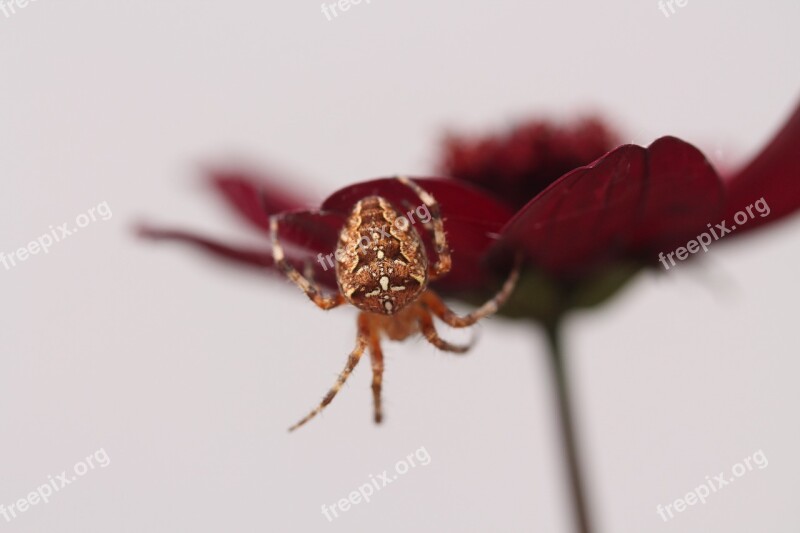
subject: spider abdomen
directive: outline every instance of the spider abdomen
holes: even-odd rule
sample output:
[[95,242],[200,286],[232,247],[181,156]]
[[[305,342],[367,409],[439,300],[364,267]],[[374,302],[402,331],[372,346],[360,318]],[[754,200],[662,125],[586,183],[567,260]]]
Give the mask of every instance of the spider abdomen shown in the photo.
[[398,212],[388,201],[381,197],[373,196],[361,200],[355,205],[341,232],[336,253],[336,276],[341,292],[348,301],[363,311],[387,315],[394,314],[417,299],[427,284],[428,262],[423,242],[409,220]]

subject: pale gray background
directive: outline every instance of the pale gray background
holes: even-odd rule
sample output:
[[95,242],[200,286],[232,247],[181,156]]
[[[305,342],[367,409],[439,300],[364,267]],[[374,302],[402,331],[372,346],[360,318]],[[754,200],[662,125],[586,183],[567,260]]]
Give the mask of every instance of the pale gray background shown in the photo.
[[[571,531],[542,343],[539,332],[497,319],[484,323],[478,348],[461,360],[416,341],[387,346],[386,425],[372,426],[368,366],[364,364],[324,416],[292,436],[285,429],[318,401],[343,365],[354,336],[354,310],[318,311],[291,286],[229,269],[176,246],[153,246],[133,239],[130,226],[139,219],[179,224],[241,241],[263,242],[229,215],[200,184],[200,165],[243,158],[255,165],[288,169],[315,198],[353,181],[397,172],[426,173],[434,161],[437,141],[446,127],[481,131],[533,113],[569,118],[586,109],[607,113],[630,140],[646,144],[662,134],[678,135],[703,147],[714,160],[735,163],[753,154],[785,119],[800,93],[798,2],[692,1],[667,20],[652,0],[569,2],[372,0],[328,22],[316,2],[147,2],[38,0],[8,19],[0,15],[0,250],[9,252],[104,200],[115,214],[9,271],[0,268],[0,502],[6,505],[103,446],[113,460],[9,524],[0,518],[0,530],[17,532],[332,531]],[[729,245],[718,244],[696,265],[682,265],[672,276],[643,275],[607,307],[573,317],[566,327],[592,498],[600,532],[796,532],[799,456],[796,314],[800,218]],[[770,464],[664,525],[654,510],[761,448]],[[329,525],[319,511],[422,445],[433,459]]]

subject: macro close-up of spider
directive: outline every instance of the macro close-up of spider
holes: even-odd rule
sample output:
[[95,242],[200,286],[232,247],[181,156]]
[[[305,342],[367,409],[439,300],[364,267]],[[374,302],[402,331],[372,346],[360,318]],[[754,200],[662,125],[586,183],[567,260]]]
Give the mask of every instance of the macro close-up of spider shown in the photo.
[[14,533],[285,531],[295,533],[528,533],[800,533],[794,497],[800,473],[796,329],[800,223],[800,31],[800,2],[688,1],[519,2],[329,0],[306,2],[145,2],[0,0],[0,67],[2,74],[0,236],[0,364],[0,526]]
[[270,217],[273,257],[277,267],[321,309],[328,310],[349,302],[358,309],[356,345],[335,383],[316,408],[289,429],[295,430],[320,413],[336,396],[368,348],[370,355],[373,375],[372,386],[375,422],[380,423],[383,417],[381,396],[384,366],[381,339],[382,335],[398,342],[418,333],[439,350],[459,354],[467,352],[471,346],[448,343],[440,337],[434,324],[434,315],[452,328],[465,328],[495,313],[511,295],[519,276],[520,265],[518,260],[496,295],[470,314],[460,316],[452,311],[428,285],[449,273],[452,262],[440,208],[433,196],[407,177],[397,177],[398,181],[413,190],[430,215],[436,255],[434,263],[430,261],[422,239],[412,224],[387,200],[380,196],[367,196],[356,203],[340,232],[335,257],[335,271],[339,293],[325,296],[312,280],[302,274],[287,260],[279,238],[281,214]]

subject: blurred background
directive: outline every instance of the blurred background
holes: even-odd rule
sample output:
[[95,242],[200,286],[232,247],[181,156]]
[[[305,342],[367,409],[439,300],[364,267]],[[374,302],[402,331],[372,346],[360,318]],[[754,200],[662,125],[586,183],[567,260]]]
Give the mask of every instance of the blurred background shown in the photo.
[[[0,504],[8,506],[102,448],[110,460],[10,521],[0,518],[0,530],[17,532],[334,531],[570,532],[572,525],[542,335],[534,327],[497,318],[482,322],[480,343],[468,357],[449,356],[418,340],[386,345],[385,424],[371,424],[370,368],[362,363],[329,410],[294,435],[285,430],[318,402],[346,361],[355,336],[355,310],[344,308],[325,314],[284,281],[216,263],[187,248],[138,241],[131,229],[140,220],[191,228],[235,242],[265,244],[265,240],[232,216],[203,184],[203,167],[232,161],[284,173],[312,199],[355,181],[395,173],[430,174],[443,133],[450,130],[483,133],[531,116],[568,120],[592,111],[607,117],[628,140],[644,145],[667,133],[692,142],[723,168],[732,168],[751,157],[787,118],[800,93],[798,2],[690,1],[667,18],[655,1],[422,1],[371,0],[327,20],[319,2],[120,2],[39,0],[0,15],[0,252],[9,253],[105,201],[113,214],[0,274]],[[800,218],[790,220],[728,243],[716,243],[704,257],[663,274],[645,273],[600,310],[572,315],[565,332],[589,492],[599,532],[796,532],[799,459],[796,298]],[[665,523],[655,511],[761,449],[770,463]],[[329,523],[322,511],[423,446],[431,463],[414,469]]]

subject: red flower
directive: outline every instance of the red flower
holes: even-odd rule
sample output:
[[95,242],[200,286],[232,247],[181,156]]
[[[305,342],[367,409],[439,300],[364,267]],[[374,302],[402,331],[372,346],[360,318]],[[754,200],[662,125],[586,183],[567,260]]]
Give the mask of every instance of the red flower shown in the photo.
[[438,169],[440,174],[476,185],[518,209],[560,177],[570,171],[596,160],[617,145],[617,137],[599,119],[585,119],[573,125],[557,126],[543,120],[524,123],[513,128],[507,133],[496,136],[492,135],[476,138],[462,137],[451,134],[445,139],[443,156]]
[[[505,313],[551,321],[571,307],[596,303],[607,297],[644,266],[663,268],[659,255],[673,252],[725,220],[730,228],[735,215],[761,199],[768,205],[768,215],[755,214],[729,234],[729,238],[791,214],[800,206],[800,107],[786,125],[751,163],[723,180],[699,150],[675,137],[662,137],[647,147],[621,145],[608,152],[615,137],[595,119],[562,129],[540,121],[525,124],[504,135],[470,140],[451,136],[446,141],[440,171],[451,177],[415,179],[440,202],[453,253],[453,270],[434,285],[437,290],[468,300],[484,297],[493,289],[494,263],[507,249],[524,250],[528,263],[515,299],[506,307]],[[390,178],[360,182],[337,191],[321,203],[321,213],[308,210],[308,203],[279,184],[278,180],[228,172],[213,174],[212,184],[245,220],[268,234],[268,215],[291,210],[283,238],[297,247],[288,256],[296,266],[312,265],[319,283],[335,289],[333,273],[319,265],[317,256],[332,253],[345,216],[357,200],[372,194],[382,195],[403,211],[417,205],[409,191]],[[244,249],[216,242],[191,233],[148,228],[142,231],[147,237],[187,241],[228,259],[261,267],[273,265],[266,239],[263,249]]]

